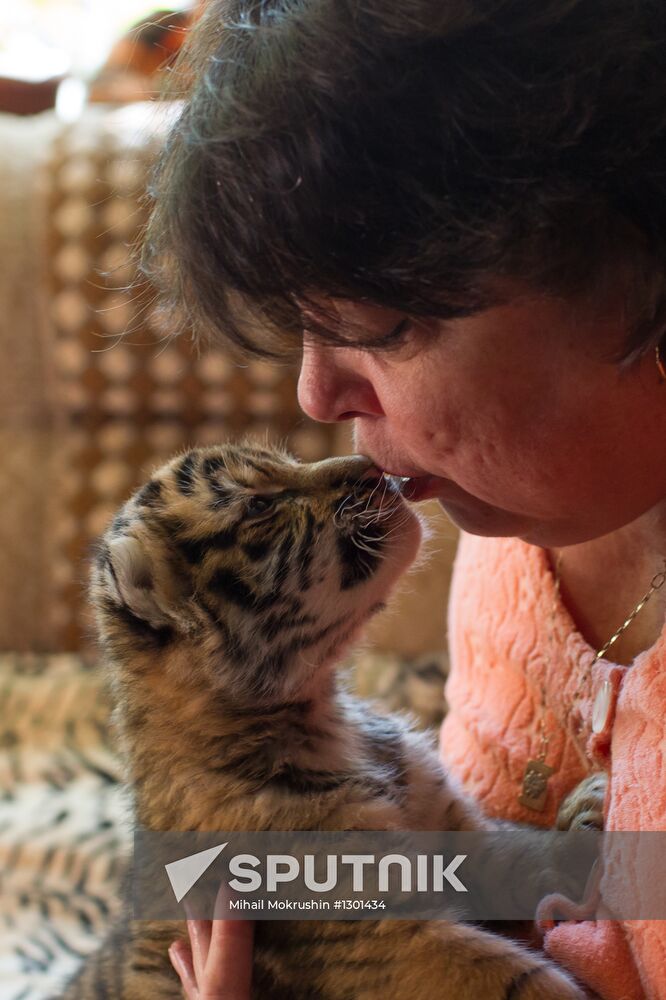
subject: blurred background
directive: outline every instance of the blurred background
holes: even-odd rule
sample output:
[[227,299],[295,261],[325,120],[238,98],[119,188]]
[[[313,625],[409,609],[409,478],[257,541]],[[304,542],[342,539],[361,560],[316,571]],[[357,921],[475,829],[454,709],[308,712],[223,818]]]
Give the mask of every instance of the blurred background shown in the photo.
[[[306,461],[351,450],[348,428],[313,424],[297,408],[293,369],[262,364],[235,365],[218,349],[199,356],[186,336],[176,341],[147,288],[138,282],[132,252],[145,221],[143,195],[150,166],[165,137],[171,108],[159,93],[201,2],[161,9],[149,0],[17,0],[1,4],[0,24],[0,250],[2,265],[0,276],[0,494],[4,499],[0,531],[0,649],[29,652],[90,651],[90,627],[85,608],[86,559],[91,541],[102,532],[115,508],[155,465],[186,445],[219,441],[246,432],[283,439]],[[438,560],[405,620],[373,628],[374,643],[389,651],[410,655],[442,648],[448,568]],[[431,509],[437,535],[432,548],[452,554],[456,536],[435,505]]]
[[[114,66],[119,67],[123,58],[125,75],[132,78],[135,85],[148,75],[146,63],[152,56],[139,50],[150,47],[145,37],[151,32],[131,30],[145,18],[159,23],[161,13],[168,13],[171,32],[184,28],[194,13],[194,4],[173,2],[167,11],[161,12],[153,0],[17,0],[4,3],[0,16],[0,77],[2,81],[0,104],[4,110],[26,113],[52,106],[59,86],[65,79],[69,82],[58,94],[58,106],[65,115],[73,115],[84,98],[85,86],[97,76],[110,57]],[[167,50],[163,43],[163,53],[156,51],[153,31],[153,58],[154,68],[165,61]]]
[[[89,549],[121,502],[160,462],[189,445],[214,443],[248,433],[285,443],[304,461],[352,451],[348,427],[312,423],[298,408],[294,368],[255,362],[236,364],[218,347],[198,353],[187,335],[176,338],[136,271],[133,252],[146,217],[143,196],[150,168],[163,143],[174,108],[159,93],[201,4],[159,7],[147,0],[0,0],[0,871],[4,872],[0,905],[0,994],[4,1000],[46,998],[96,945],[118,907],[120,871],[131,845],[131,825],[86,603]],[[349,683],[383,710],[408,709],[419,725],[435,729],[445,711],[443,684],[447,669],[445,614],[457,533],[436,504],[420,505],[432,524],[428,559],[404,580],[395,602],[373,622],[367,639],[349,664]]]

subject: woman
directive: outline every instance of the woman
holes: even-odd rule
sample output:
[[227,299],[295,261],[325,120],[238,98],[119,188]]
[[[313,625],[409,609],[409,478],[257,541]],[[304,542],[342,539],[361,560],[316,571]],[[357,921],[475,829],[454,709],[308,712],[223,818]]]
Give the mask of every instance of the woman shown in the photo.
[[[188,323],[248,355],[300,358],[299,402],[318,421],[354,420],[356,447],[389,472],[412,477],[411,498],[436,497],[462,532],[449,611],[452,668],[441,744],[444,761],[491,815],[551,826],[563,796],[590,771],[607,770],[606,829],[666,830],[666,796],[660,768],[666,742],[666,287],[666,8],[657,0],[413,0],[320,0],[231,4],[213,1],[193,37],[185,68],[197,81],[158,170],[144,265]],[[604,1000],[666,997],[666,924],[650,920],[561,922],[543,919],[544,949]],[[248,928],[218,923],[191,927],[194,953],[173,953],[190,996],[246,997],[250,948]],[[237,960],[228,960],[230,935],[243,935]]]

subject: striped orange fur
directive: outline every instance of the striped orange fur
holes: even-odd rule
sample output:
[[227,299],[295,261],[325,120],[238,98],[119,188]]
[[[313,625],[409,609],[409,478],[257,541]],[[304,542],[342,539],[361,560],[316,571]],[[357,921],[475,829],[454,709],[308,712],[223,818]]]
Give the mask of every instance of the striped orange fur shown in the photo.
[[[92,571],[91,595],[115,707],[115,718],[137,821],[151,830],[245,831],[268,830],[476,830],[493,825],[447,778],[428,737],[413,731],[403,718],[379,715],[346,693],[336,674],[341,658],[417,556],[423,531],[419,517],[365,459],[358,456],[302,465],[284,451],[245,443],[191,450],[160,469],[122,508],[101,543]],[[581,1000],[583,994],[570,978],[537,953],[481,927],[454,920],[444,921],[273,921],[257,925],[253,992],[257,1000],[446,1000]],[[183,924],[133,925],[125,921],[91,959],[65,993],[68,1000],[181,998],[181,986],[166,956],[169,942],[185,933]]]

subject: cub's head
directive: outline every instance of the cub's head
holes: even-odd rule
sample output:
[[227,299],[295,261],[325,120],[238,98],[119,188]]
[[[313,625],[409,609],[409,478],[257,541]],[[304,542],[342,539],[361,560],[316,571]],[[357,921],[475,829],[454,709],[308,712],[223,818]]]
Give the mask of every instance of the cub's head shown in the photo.
[[414,559],[421,539],[421,522],[393,485],[362,455],[303,465],[282,450],[239,443],[191,450],[166,464],[124,504],[101,542],[93,568],[91,594],[102,642],[116,662],[145,670],[147,659],[164,665],[175,662],[197,674],[199,681],[234,694],[241,700],[269,701],[295,695],[322,665],[336,659],[371,615],[381,607],[396,580]]

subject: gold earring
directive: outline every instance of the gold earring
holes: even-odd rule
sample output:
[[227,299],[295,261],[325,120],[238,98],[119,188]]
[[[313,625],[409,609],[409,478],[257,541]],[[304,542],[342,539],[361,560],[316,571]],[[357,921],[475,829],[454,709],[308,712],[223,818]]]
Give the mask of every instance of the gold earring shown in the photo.
[[660,374],[662,381],[666,381],[666,367],[663,362],[660,355],[660,346],[658,343],[655,347],[656,362],[658,370]]

